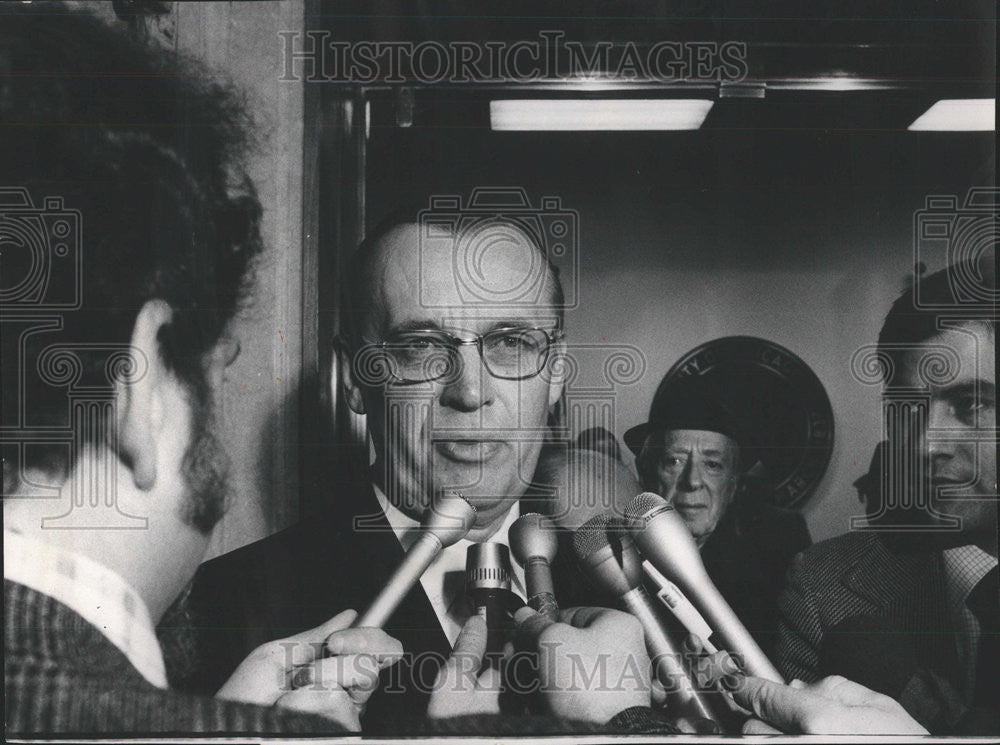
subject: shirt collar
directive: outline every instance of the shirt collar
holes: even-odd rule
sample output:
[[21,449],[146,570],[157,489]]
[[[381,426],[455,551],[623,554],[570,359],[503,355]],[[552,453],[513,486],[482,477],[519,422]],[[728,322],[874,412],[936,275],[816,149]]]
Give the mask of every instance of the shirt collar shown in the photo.
[[107,567],[81,554],[34,539],[5,527],[4,532],[4,577],[53,598],[74,611],[95,627],[120,650],[147,681],[160,688],[168,688],[162,653],[149,612],[144,602],[122,577]]
[[[408,550],[419,536],[420,522],[407,515],[392,504],[378,485],[373,482],[372,486],[379,504],[396,536],[404,550]],[[500,542],[509,547],[509,528],[520,516],[520,504],[516,500],[494,534],[485,539]],[[526,597],[523,578],[523,569],[512,556],[512,590],[523,597]],[[473,542],[465,538],[443,550],[449,554],[460,553],[464,558],[468,548]]]
[[967,597],[983,577],[998,563],[998,559],[975,545],[967,545],[961,547],[953,548],[942,552],[946,580],[948,589],[950,604],[954,607],[964,607]]

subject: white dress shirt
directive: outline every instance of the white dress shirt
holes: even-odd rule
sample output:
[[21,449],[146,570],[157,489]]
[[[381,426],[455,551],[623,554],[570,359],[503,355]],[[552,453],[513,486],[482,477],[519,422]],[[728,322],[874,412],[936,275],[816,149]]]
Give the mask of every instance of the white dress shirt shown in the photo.
[[122,577],[107,567],[83,555],[36,540],[4,528],[4,577],[54,599],[76,612],[97,629],[120,650],[147,681],[160,688],[168,688],[162,653],[149,612],[144,602]]
[[[421,577],[421,585],[429,600],[450,644],[454,644],[469,614],[465,596],[465,576],[467,548],[474,543],[465,538],[443,549]],[[374,491],[391,527],[404,550],[408,550],[419,536],[420,522],[407,515],[390,503],[381,489],[373,484]],[[494,535],[487,540],[509,546],[508,534],[511,525],[519,516],[519,504],[515,502]],[[525,595],[524,570],[512,556],[511,590],[523,599]]]

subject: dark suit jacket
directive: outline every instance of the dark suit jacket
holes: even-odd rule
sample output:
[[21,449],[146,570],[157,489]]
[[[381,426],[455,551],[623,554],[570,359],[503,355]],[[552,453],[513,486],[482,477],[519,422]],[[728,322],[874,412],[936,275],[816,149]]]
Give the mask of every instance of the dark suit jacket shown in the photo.
[[[325,514],[204,564],[196,576],[190,599],[192,620],[198,628],[198,662],[196,670],[180,683],[185,689],[203,693],[215,692],[250,651],[261,644],[317,626],[344,609],[364,610],[402,560],[403,552],[376,499],[369,482],[348,484]],[[423,717],[438,670],[452,648],[421,585],[414,587],[383,629],[403,644],[405,660],[383,672],[381,689],[370,698],[362,725],[367,733],[399,718],[412,721]],[[522,499],[522,512],[536,506]],[[360,516],[369,516],[361,526],[354,523]],[[557,589],[577,581],[557,582]]]
[[97,629],[70,608],[23,585],[4,580],[5,655],[4,674],[6,736],[56,734],[180,734],[196,732],[244,734],[279,733],[343,734],[342,727],[319,717],[162,690],[147,682],[120,651]]
[[[833,673],[843,674],[844,658],[851,657],[851,678],[894,697],[933,734],[957,732],[966,711],[960,695],[964,675],[957,652],[957,633],[950,623],[941,553],[928,550],[897,550],[873,532],[853,532],[819,543],[795,558],[786,588],[779,602],[779,643],[775,662],[786,679],[798,678],[810,682]],[[854,654],[852,648],[872,642],[862,637],[838,639],[832,630],[839,624],[855,617],[874,617],[894,642],[905,636],[907,654]],[[835,658],[823,650],[836,642],[838,653]]]
[[793,557],[810,545],[810,536],[804,519],[800,513],[768,506],[762,506],[752,510],[739,511],[731,508],[700,550],[708,575],[767,656],[772,656],[777,642],[777,601],[784,583],[784,578]]

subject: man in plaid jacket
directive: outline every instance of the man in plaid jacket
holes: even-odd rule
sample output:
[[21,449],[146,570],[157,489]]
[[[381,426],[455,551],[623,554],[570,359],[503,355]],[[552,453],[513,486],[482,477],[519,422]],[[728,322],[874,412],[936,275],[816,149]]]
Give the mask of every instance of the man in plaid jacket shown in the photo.
[[[881,487],[875,491],[882,504],[868,507],[870,531],[857,531],[820,543],[796,557],[781,602],[777,663],[785,676],[810,682],[835,672],[893,697],[934,734],[1000,732],[997,710],[998,616],[995,365],[995,306],[966,307],[953,319],[936,308],[959,305],[954,294],[962,278],[979,277],[995,297],[995,269],[991,257],[979,264],[953,265],[916,283],[896,301],[885,320],[876,348],[883,368],[888,440]],[[927,483],[899,481],[907,473],[926,474]],[[905,418],[913,412],[926,412],[926,421]]]

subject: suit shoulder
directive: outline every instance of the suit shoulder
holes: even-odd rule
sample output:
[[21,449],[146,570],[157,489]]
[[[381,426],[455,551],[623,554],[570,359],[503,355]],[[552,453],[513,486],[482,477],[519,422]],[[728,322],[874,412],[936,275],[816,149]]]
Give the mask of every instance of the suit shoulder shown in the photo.
[[800,554],[796,561],[793,571],[824,577],[841,574],[847,565],[852,564],[872,551],[878,550],[879,544],[877,536],[869,532],[850,532],[813,544]]

